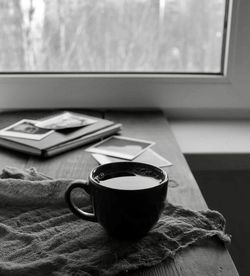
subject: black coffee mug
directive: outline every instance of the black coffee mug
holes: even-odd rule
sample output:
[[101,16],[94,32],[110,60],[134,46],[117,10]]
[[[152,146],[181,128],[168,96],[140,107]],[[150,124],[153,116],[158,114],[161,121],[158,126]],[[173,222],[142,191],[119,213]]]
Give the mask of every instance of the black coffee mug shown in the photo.
[[[65,199],[68,204],[70,209],[74,214],[83,219],[95,222],[99,222],[111,236],[121,239],[135,239],[143,236],[156,224],[165,205],[168,185],[168,176],[162,169],[148,164],[133,162],[118,162],[101,165],[92,170],[89,176],[89,183],[78,181],[71,183],[68,187],[65,193]],[[89,213],[82,210],[75,205],[71,198],[71,191],[76,188],[81,188],[90,194],[93,207],[93,213]]]

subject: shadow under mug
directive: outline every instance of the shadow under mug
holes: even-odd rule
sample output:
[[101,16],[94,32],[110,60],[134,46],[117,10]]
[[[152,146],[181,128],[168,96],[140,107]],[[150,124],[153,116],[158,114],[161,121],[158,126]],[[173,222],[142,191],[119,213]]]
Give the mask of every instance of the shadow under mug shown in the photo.
[[[69,185],[65,193],[65,199],[71,211],[80,218],[86,220],[100,223],[109,235],[121,239],[135,239],[143,236],[156,224],[165,205],[168,183],[168,176],[163,170],[157,167],[147,164],[135,162],[118,162],[101,165],[91,171],[88,184],[77,180]],[[158,181],[157,185],[151,187],[143,188],[143,183],[140,183],[140,188],[136,185],[135,189],[122,189],[118,186],[122,176],[132,176],[137,175],[145,177],[150,177]],[[71,192],[76,188],[82,188],[90,195],[93,208],[93,213],[89,213],[82,210],[75,205],[71,197]],[[112,179],[117,181],[117,188],[112,188],[102,185],[102,180]],[[137,181],[143,181],[139,177]]]

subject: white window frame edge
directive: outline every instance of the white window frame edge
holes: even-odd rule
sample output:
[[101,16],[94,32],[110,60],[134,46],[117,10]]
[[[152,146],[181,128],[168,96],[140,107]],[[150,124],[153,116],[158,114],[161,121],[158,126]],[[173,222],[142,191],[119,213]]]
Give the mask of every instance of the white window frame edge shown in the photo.
[[151,75],[116,74],[115,76],[106,74],[102,75],[88,74],[81,75],[77,74],[72,75],[58,74],[49,75],[45,74],[36,75],[18,74],[0,75],[0,109],[6,109],[63,108],[161,108],[166,110],[191,109],[196,108],[200,109],[219,108],[234,108],[233,104],[228,104],[227,100],[223,101],[224,95],[229,95],[229,103],[233,92],[233,80],[235,76],[233,71],[235,56],[237,53],[236,33],[242,27],[237,24],[238,18],[239,0],[229,0],[229,19],[227,32],[226,50],[224,60],[224,75],[166,75],[159,75],[155,74]]

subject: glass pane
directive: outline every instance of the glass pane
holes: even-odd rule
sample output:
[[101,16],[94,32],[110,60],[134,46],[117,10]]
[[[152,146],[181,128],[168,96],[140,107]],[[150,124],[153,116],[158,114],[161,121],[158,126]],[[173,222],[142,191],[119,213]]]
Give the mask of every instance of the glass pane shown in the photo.
[[226,0],[74,0],[0,0],[0,72],[37,72],[41,71],[48,72],[150,72],[217,73],[221,72]]

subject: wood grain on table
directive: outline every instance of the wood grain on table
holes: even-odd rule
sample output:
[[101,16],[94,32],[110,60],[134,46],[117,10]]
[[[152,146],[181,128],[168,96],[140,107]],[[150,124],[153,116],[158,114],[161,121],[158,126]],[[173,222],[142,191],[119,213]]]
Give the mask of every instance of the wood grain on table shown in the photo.
[[[140,112],[130,111],[131,112],[120,111],[98,112],[82,111],[83,113],[112,120],[123,124],[121,135],[130,137],[143,139],[156,142],[153,149],[175,165],[166,169],[170,179],[167,199],[172,203],[196,210],[203,210],[207,209],[207,205],[191,172],[185,159],[178,146],[167,121],[161,112],[155,111]],[[204,276],[202,275],[234,276],[239,275],[230,256],[224,245],[215,238],[203,242],[198,246],[191,246],[178,253],[173,260],[168,259],[161,264],[154,267],[128,273],[129,275],[158,276],[168,275],[175,276]],[[0,148],[0,170],[6,166],[12,166],[23,168],[36,167],[37,170],[51,177],[58,178],[87,179],[89,173],[91,169],[98,165],[90,153],[83,150],[88,146],[84,146],[48,159],[42,159]],[[52,113],[44,111],[28,111],[24,112],[14,112],[2,113],[0,117],[0,129],[23,118],[38,118]]]

